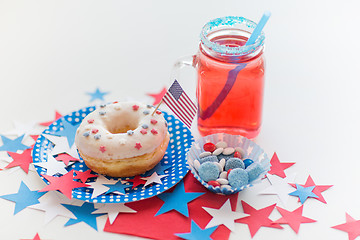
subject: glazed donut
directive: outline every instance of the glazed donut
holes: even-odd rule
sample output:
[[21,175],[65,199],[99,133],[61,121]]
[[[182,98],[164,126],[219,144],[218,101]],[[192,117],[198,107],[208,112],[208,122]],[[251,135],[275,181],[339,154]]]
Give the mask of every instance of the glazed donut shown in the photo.
[[163,157],[167,148],[170,136],[167,130],[167,124],[161,111],[157,111],[152,115],[155,107],[137,102],[116,102],[106,105],[102,105],[94,111],[87,115],[83,120],[76,132],[75,141],[79,153],[88,167],[95,172],[114,177],[126,177],[133,176],[144,173],[154,167]]

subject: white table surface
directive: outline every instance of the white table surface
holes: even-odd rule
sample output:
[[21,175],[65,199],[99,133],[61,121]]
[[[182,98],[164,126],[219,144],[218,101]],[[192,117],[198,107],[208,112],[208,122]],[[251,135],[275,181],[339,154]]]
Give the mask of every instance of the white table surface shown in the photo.
[[[270,10],[272,15],[265,29],[267,68],[262,131],[255,141],[271,156],[276,151],[281,162],[296,162],[286,173],[297,173],[296,183],[304,184],[309,173],[318,185],[335,185],[323,193],[328,205],[312,199],[305,203],[303,215],[317,220],[316,224],[302,224],[298,235],[285,224],[283,230],[262,227],[252,239],[275,239],[279,240],[298,239],[348,239],[347,234],[329,227],[345,222],[345,211],[356,219],[360,219],[359,196],[358,185],[360,181],[359,141],[360,129],[358,121],[360,117],[359,71],[360,65],[359,25],[360,19],[358,12],[360,4],[355,1],[279,1],[240,1],[236,0],[218,1],[212,0],[156,1],[144,0],[132,1],[110,0],[105,1],[83,0],[72,1],[36,0],[0,0],[0,111],[0,133],[12,130],[14,120],[26,123],[33,121],[40,122],[51,120],[56,110],[65,114],[90,104],[87,92],[92,92],[98,87],[103,91],[111,92],[106,97],[107,101],[130,99],[153,101],[144,93],[155,93],[171,82],[169,78],[172,65],[178,57],[195,53],[197,49],[201,27],[210,19],[231,15],[243,16],[258,22],[264,10]],[[103,232],[106,216],[98,217],[98,232],[83,223],[63,227],[68,218],[58,217],[44,227],[43,222],[43,212],[28,208],[13,216],[14,203],[0,199],[0,219],[1,239],[32,239],[38,231],[42,239],[129,239],[129,236]],[[34,171],[27,175],[21,170],[0,172],[0,195],[15,193],[23,180],[32,189],[41,189],[45,185]],[[269,185],[265,183],[240,193],[239,200],[244,200],[256,208],[262,208],[279,201],[276,196],[262,196],[257,193]],[[185,71],[181,82],[186,91],[194,97],[194,72],[190,69]],[[251,239],[248,227],[243,224],[236,224],[236,231],[232,233],[230,239]],[[293,196],[284,208],[291,210],[301,206]],[[270,217],[273,221],[281,216],[275,210]],[[194,137],[200,136],[193,126]]]

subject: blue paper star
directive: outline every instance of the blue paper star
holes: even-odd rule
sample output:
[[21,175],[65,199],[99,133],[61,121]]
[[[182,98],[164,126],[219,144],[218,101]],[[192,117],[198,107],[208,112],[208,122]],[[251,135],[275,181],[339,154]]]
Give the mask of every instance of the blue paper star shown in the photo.
[[114,184],[103,184],[103,185],[108,187],[110,188],[105,194],[111,193],[117,191],[123,194],[125,194],[125,189],[131,186],[129,185],[125,185],[120,182],[122,181],[119,181]]
[[37,198],[39,198],[45,194],[46,192],[31,191],[22,181],[19,189],[17,193],[13,194],[6,195],[0,196],[2,198],[16,203],[14,211],[14,215],[29,206],[40,203]]
[[191,232],[189,233],[183,233],[175,234],[175,235],[184,239],[191,240],[212,240],[212,238],[210,238],[210,235],[215,231],[218,226],[216,226],[206,229],[201,229],[192,219],[191,224]]
[[297,184],[296,185],[297,190],[291,193],[289,193],[289,195],[294,196],[298,196],[302,204],[308,199],[306,198],[312,197],[317,198],[318,196],[311,191],[315,188],[315,186],[307,187],[303,187]]
[[110,92],[101,92],[99,89],[98,87],[95,91],[96,92],[90,93],[85,93],[91,96],[90,102],[91,102],[97,99],[104,101],[104,95],[108,94]]
[[171,167],[171,164],[164,165],[160,163],[158,163],[155,167],[141,175],[145,177],[150,176],[155,172],[159,175],[163,175],[165,170],[166,170]]
[[166,192],[159,195],[158,196],[160,199],[164,201],[164,203],[155,216],[165,213],[172,210],[175,210],[187,217],[189,216],[187,203],[204,194],[205,193],[201,193],[193,192],[189,193],[185,192],[184,183],[182,180],[176,187],[173,192]]
[[13,140],[6,137],[2,135],[0,135],[0,136],[2,140],[3,144],[4,145],[0,146],[0,151],[3,151],[16,152],[19,150],[25,150],[31,148],[30,146],[25,146],[27,145],[22,144],[22,141],[24,137],[24,135],[21,136]]
[[107,213],[99,214],[90,214],[96,210],[93,203],[85,202],[80,206],[77,206],[65,204],[61,204],[64,206],[74,214],[77,219],[69,219],[67,223],[64,225],[67,226],[72,225],[80,222],[84,222],[97,231],[97,223],[96,218],[99,216],[106,214]]
[[75,134],[78,127],[80,123],[73,125],[67,121],[63,119],[61,121],[63,125],[63,129],[56,132],[55,134],[59,136],[62,136],[67,137],[69,145],[70,148],[74,143],[75,139]]

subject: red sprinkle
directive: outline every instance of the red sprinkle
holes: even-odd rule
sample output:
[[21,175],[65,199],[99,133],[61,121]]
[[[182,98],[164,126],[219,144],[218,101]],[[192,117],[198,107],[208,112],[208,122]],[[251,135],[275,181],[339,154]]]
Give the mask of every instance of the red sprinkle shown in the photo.
[[94,134],[95,134],[100,130],[96,129],[93,129],[92,132]]
[[162,112],[158,110],[155,112],[160,115],[161,113],[162,115]]
[[119,103],[118,102],[118,101],[114,101],[113,104]]
[[94,119],[89,119],[87,122],[90,124],[94,123]]
[[137,105],[133,105],[132,107],[134,111],[137,111],[139,108],[139,106]]
[[211,180],[213,181],[209,181],[208,184],[214,187],[220,186],[221,184],[219,182],[215,181]]
[[136,149],[141,150],[139,149],[143,146],[139,143],[136,143],[135,146]]
[[147,130],[145,129],[143,129],[139,132],[142,133],[143,135],[147,134]]
[[157,120],[153,119],[151,119],[150,123],[151,121],[151,124],[155,125],[157,122]]
[[151,133],[155,135],[159,133],[158,132],[156,129],[152,129],[151,132]]
[[205,144],[204,144],[203,148],[205,151],[212,152],[216,150],[216,148],[215,144],[214,144],[210,142]]
[[240,158],[241,160],[241,156],[240,152],[237,152],[237,150],[234,154],[235,159],[236,158]]
[[103,153],[106,151],[106,147],[104,146],[100,146],[99,150]]

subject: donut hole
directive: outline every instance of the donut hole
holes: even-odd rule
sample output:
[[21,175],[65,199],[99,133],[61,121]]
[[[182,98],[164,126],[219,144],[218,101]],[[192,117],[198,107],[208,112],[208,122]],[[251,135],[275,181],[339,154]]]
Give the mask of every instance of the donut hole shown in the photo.
[[117,134],[126,133],[130,130],[134,130],[138,127],[139,123],[139,119],[135,116],[125,116],[127,117],[122,116],[118,116],[112,121],[104,121],[106,126],[106,129],[112,134]]

